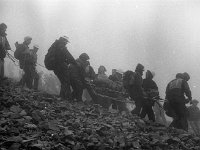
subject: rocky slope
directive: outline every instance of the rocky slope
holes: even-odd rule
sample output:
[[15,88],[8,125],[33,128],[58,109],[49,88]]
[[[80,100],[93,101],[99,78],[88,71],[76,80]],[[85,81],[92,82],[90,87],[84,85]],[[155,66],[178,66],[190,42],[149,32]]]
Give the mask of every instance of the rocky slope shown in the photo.
[[0,150],[171,150],[200,150],[200,138],[187,133],[181,130],[167,128],[159,124],[147,122],[135,116],[133,116],[127,113],[119,113],[113,110],[106,110],[97,105],[87,105],[83,103],[70,103],[66,101],[60,101],[56,96],[41,92],[37,92],[19,88],[12,80],[7,80],[1,83],[0,90]]

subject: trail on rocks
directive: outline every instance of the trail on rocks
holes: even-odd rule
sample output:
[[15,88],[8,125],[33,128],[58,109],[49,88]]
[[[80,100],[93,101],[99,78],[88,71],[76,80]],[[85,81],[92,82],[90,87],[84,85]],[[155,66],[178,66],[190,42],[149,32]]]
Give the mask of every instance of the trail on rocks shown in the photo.
[[57,97],[43,92],[38,92],[22,89],[16,86],[14,82],[10,80],[7,80],[1,83],[0,90],[0,146],[1,150],[171,150],[200,150],[200,138],[187,133],[181,130],[167,128],[159,124],[147,122],[135,116],[130,115],[126,113],[122,113],[120,114],[115,111],[102,109],[99,105],[86,105],[83,103],[72,103],[65,101],[59,101]]

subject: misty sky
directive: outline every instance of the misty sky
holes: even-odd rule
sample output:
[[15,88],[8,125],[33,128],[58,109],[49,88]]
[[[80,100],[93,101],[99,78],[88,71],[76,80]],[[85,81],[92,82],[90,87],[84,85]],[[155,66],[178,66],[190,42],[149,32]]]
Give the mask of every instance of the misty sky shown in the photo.
[[[145,66],[145,70],[150,69],[156,72],[155,80],[158,85],[162,97],[164,97],[164,93],[167,83],[174,78],[177,72],[187,72],[192,76],[189,82],[194,98],[200,99],[200,58],[200,21],[199,17],[200,11],[200,2],[191,0],[0,0],[0,23],[5,22],[8,26],[7,32],[9,42],[14,51],[14,43],[17,41],[22,42],[24,37],[28,35],[33,36],[32,45],[37,43],[40,47],[39,56],[39,63],[43,64],[44,57],[50,45],[60,36],[65,35],[69,37],[70,41],[68,48],[72,55],[76,58],[83,52],[87,52],[90,57],[90,61],[95,70],[101,65],[105,66],[110,74],[112,68],[122,69],[123,71],[130,70],[134,70],[137,63],[141,63]],[[45,70],[44,68],[38,67],[38,70]]]

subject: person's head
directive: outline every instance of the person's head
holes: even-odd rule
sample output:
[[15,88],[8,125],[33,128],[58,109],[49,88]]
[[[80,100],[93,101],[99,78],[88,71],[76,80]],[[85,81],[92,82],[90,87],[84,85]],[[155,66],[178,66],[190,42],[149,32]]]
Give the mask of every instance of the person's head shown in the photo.
[[107,71],[105,67],[104,66],[100,66],[98,69],[98,74],[105,74],[106,70]]
[[38,45],[35,45],[33,46],[33,50],[36,54],[39,48],[39,46]]
[[199,101],[195,99],[193,99],[192,102],[191,102],[193,106],[197,106],[199,102]]
[[59,38],[59,42],[60,46],[66,46],[67,43],[69,43],[69,38],[67,36],[63,36]]
[[30,45],[31,43],[32,38],[30,36],[26,36],[25,38],[24,36],[24,42],[26,45]]
[[190,77],[190,75],[186,72],[183,73],[183,78],[185,81],[189,81]]
[[136,67],[135,71],[141,74],[142,77],[144,70],[144,66],[142,64],[138,63]]
[[0,31],[1,33],[5,33],[7,28],[7,25],[5,23],[1,23],[0,26]]
[[155,75],[156,74],[152,71],[148,70],[146,72],[146,79],[153,79],[153,78]]
[[176,76],[177,80],[178,78],[183,79],[183,74],[181,73],[177,73]]
[[116,69],[112,69],[112,75],[116,75],[117,71]]
[[83,53],[79,56],[80,59],[84,61],[88,61],[90,59],[88,55],[89,54]]

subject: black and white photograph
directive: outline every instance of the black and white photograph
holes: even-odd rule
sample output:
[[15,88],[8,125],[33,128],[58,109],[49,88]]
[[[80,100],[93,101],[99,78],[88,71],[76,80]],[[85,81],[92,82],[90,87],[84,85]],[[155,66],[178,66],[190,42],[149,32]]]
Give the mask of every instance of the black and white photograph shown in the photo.
[[200,150],[200,24],[200,1],[196,0],[0,0],[0,150]]

